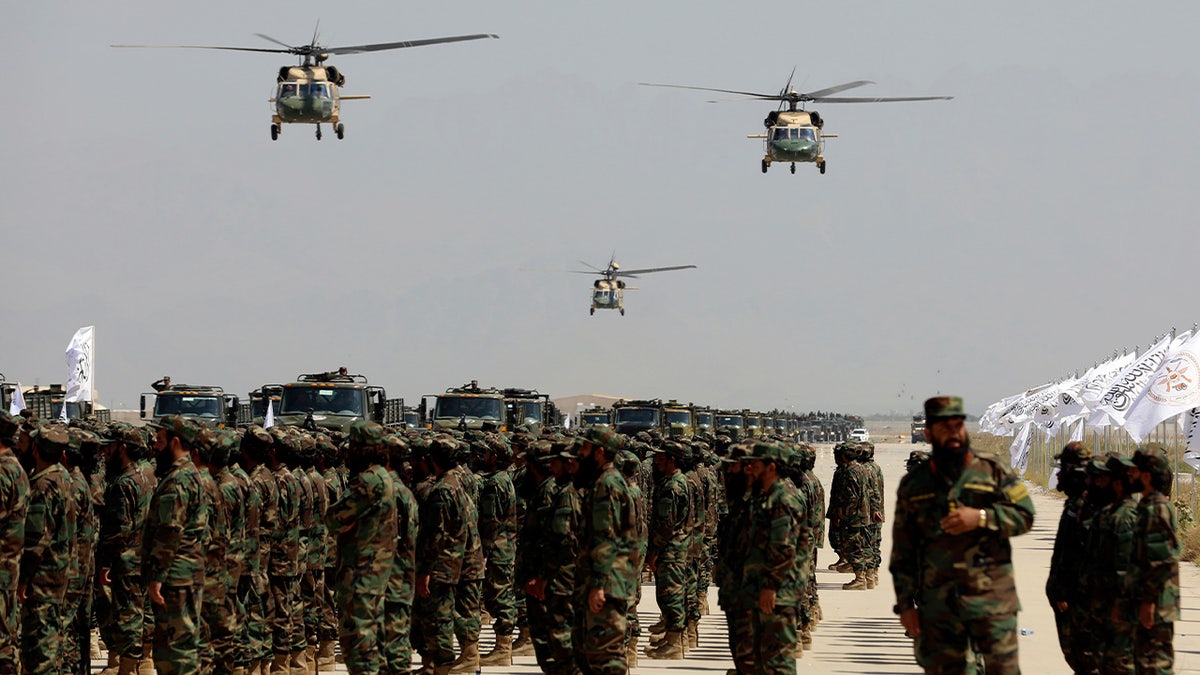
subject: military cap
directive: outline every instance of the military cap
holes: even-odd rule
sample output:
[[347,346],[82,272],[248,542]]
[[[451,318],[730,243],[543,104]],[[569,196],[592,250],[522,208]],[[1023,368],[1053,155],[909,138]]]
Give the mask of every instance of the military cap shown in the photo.
[[691,448],[686,445],[673,441],[664,441],[658,448],[652,449],[652,452],[665,454],[679,461],[687,461],[691,459],[692,455]]
[[262,427],[257,425],[249,426],[242,438],[242,445],[254,448],[269,448],[274,445],[274,439],[270,432]]
[[1072,441],[1065,445],[1060,453],[1054,455],[1054,459],[1059,460],[1064,464],[1082,464],[1092,458],[1092,453],[1090,449],[1080,441]]
[[539,440],[529,444],[526,454],[527,461],[543,463],[547,462],[556,454],[552,443],[547,440]]
[[142,431],[127,424],[119,423],[110,427],[107,434],[111,442],[120,443],[131,446],[143,448],[148,448],[146,437]]
[[924,404],[925,416],[927,421],[934,421],[951,418],[965,418],[966,416],[963,405],[963,401],[961,397],[953,396],[938,396],[927,399]]
[[788,455],[781,446],[773,443],[765,442],[758,442],[753,445],[747,458],[748,460],[757,459],[768,462],[786,463]]
[[1113,474],[1124,475],[1127,469],[1137,467],[1131,457],[1120,455],[1110,455],[1106,462],[1109,469]]
[[235,449],[238,448],[240,440],[237,433],[230,429],[219,429],[212,432],[213,436],[211,443],[211,454],[213,463],[222,466],[228,465]]
[[632,452],[628,450],[621,450],[614,461],[614,465],[624,476],[633,476],[637,474],[640,466],[640,462],[637,456]]
[[185,443],[190,445],[195,443],[201,429],[200,425],[180,415],[172,415],[163,418],[156,422],[148,422],[146,426],[157,429],[164,429]]
[[436,461],[440,466],[450,466],[452,462],[457,463],[457,454],[461,444],[455,437],[443,434],[435,437],[431,440],[428,450],[430,457]]
[[373,421],[364,420],[360,420],[353,423],[349,430],[349,442],[354,445],[371,446],[376,446],[381,445],[384,441],[384,428],[379,424]]
[[11,444],[13,437],[19,429],[20,424],[18,420],[10,415],[8,411],[4,410],[0,410],[0,440],[3,440],[6,444]]
[[1132,459],[1135,465],[1140,469],[1154,474],[1167,475],[1171,473],[1170,463],[1163,447],[1155,442],[1143,447],[1139,447],[1134,454]]
[[512,449],[501,434],[497,433],[491,433],[485,438],[485,442],[489,450],[495,454],[501,459],[507,461],[511,460],[512,456]]
[[38,447],[50,450],[56,450],[65,451],[70,445],[70,435],[65,427],[55,424],[49,424],[45,425],[40,425],[34,432],[34,439]]
[[724,463],[732,463],[744,461],[749,459],[750,449],[752,445],[746,442],[735,442],[728,449],[728,455],[720,460]]
[[615,455],[622,445],[620,435],[611,429],[606,427],[593,426],[587,430],[586,439],[590,442],[606,451],[610,457]]
[[[1112,471],[1108,464],[1108,456],[1104,459],[1097,459],[1093,458],[1086,463],[1085,468],[1088,475],[1111,475]],[[1110,457],[1115,456],[1109,453]]]

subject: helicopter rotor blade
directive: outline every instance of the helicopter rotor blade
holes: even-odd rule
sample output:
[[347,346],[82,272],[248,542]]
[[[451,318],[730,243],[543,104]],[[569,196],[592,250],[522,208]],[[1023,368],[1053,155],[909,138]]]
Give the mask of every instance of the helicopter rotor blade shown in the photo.
[[247,48],[243,47],[211,46],[185,45],[109,45],[113,48],[130,48],[171,49],[179,48],[186,49],[200,49],[219,50],[240,51],[264,53],[283,53],[287,54],[294,53],[292,49]]
[[296,49],[291,45],[289,45],[279,40],[267,35],[260,33],[254,33],[254,35],[258,37],[273,43],[286,47],[290,49]]
[[811,92],[808,92],[802,95],[815,99],[850,89],[859,87],[875,83],[872,81],[864,80],[860,80],[842,84]]
[[591,270],[596,273],[603,273],[603,270],[591,264],[581,260],[578,261],[578,262]]
[[796,66],[794,66],[792,71],[784,88],[780,93],[781,96],[785,95],[792,90],[792,82],[795,74]]
[[323,49],[323,53],[334,54],[348,54],[379,51],[412,47],[494,38],[500,37],[495,34],[477,34],[453,36],[416,40],[385,43],[380,43]]
[[881,97],[877,98],[829,97],[813,98],[812,100],[819,103],[868,103],[891,102],[908,102],[921,101],[944,100],[952,100],[954,96],[927,96],[923,97]]
[[646,86],[675,88],[735,94],[771,100],[776,100],[781,97],[777,95],[714,88],[700,87],[670,84],[650,83],[643,82],[638,85]]
[[697,265],[683,265],[679,266],[674,266],[651,268],[628,270],[618,271],[615,276],[628,277],[632,277],[635,275],[658,272],[697,268]]

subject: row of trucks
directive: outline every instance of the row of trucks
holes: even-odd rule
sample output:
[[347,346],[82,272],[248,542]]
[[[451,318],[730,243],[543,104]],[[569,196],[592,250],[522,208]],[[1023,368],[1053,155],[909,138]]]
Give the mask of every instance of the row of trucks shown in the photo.
[[621,434],[632,435],[645,431],[657,430],[663,436],[688,438],[698,434],[715,433],[723,428],[729,430],[740,438],[754,438],[762,436],[776,435],[808,442],[836,442],[848,439],[851,430],[862,425],[862,417],[822,412],[799,415],[795,413],[776,411],[765,413],[748,410],[715,409],[690,403],[683,404],[675,400],[650,399],[646,400],[619,400],[609,408],[594,407],[581,411],[577,424],[585,426],[601,425],[611,427]]
[[[31,410],[38,419],[56,419],[62,416],[64,405],[68,418],[79,418],[92,417],[106,424],[111,418],[111,412],[107,409],[90,402],[65,402],[66,390],[62,384],[52,384],[44,387],[36,385],[23,391],[24,409]],[[8,382],[3,374],[0,374],[0,408],[7,411],[11,409],[13,401],[17,393],[18,383]]]

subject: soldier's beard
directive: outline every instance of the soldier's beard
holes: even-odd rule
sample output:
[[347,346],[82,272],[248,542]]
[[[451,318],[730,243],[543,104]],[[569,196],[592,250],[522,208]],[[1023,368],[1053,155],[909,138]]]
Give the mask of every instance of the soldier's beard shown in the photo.
[[950,448],[931,440],[932,451],[931,455],[938,472],[955,477],[961,474],[964,467],[965,458],[970,449],[968,436],[958,448]]
[[575,486],[581,489],[591,487],[600,475],[600,468],[593,457],[588,457],[578,459],[578,466],[573,481]]
[[740,499],[744,496],[747,489],[747,482],[745,473],[727,473],[725,477],[725,483],[726,493],[730,501]]
[[166,475],[169,471],[174,462],[171,452],[169,447],[160,451],[155,454],[155,475],[160,478]]

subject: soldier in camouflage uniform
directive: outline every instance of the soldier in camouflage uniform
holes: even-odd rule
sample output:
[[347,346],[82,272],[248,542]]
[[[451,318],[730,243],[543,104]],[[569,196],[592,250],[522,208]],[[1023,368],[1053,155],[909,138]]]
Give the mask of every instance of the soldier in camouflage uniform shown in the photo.
[[98,516],[93,508],[92,493],[89,478],[95,469],[100,442],[100,438],[84,428],[70,427],[68,431],[70,439],[68,448],[64,454],[64,465],[70,473],[72,482],[72,498],[75,503],[76,514],[75,557],[69,568],[68,586],[64,602],[64,637],[63,662],[66,669],[90,670],[89,640],[91,619],[92,593],[95,571],[95,552],[98,536]]
[[810,540],[809,559],[812,569],[808,577],[807,587],[802,605],[800,632],[799,638],[804,649],[811,649],[812,641],[812,633],[821,617],[818,589],[816,581],[815,568],[819,548],[823,547],[825,531],[825,493],[821,482],[814,472],[816,457],[814,449],[806,444],[801,444],[797,452],[800,458],[801,470],[799,489],[804,494],[807,507],[805,515],[806,523],[811,533]]
[[513,584],[517,534],[516,493],[508,468],[511,461],[511,450],[499,434],[490,434],[485,439],[487,448],[482,462],[484,478],[480,491],[479,512],[479,529],[486,569],[483,591],[483,606],[494,619],[496,641],[494,650],[480,659],[481,666],[506,666],[512,664],[512,636],[516,619],[516,596]]
[[157,429],[155,448],[158,483],[149,507],[142,546],[143,578],[153,608],[154,622],[153,654],[155,668],[159,675],[191,674],[201,672],[198,645],[200,625],[200,608],[205,578],[205,557],[202,547],[208,525],[200,476],[189,456],[201,429],[192,422],[175,414],[149,426]]
[[722,459],[724,470],[723,479],[728,511],[719,524],[718,544],[721,554],[714,569],[714,579],[718,586],[718,603],[725,613],[730,650],[737,673],[747,675],[755,672],[755,660],[753,648],[752,611],[757,599],[744,591],[743,582],[744,563],[749,554],[751,543],[750,538],[751,492],[743,462],[751,445],[746,443],[735,443],[728,448],[728,456]]
[[207,578],[204,600],[205,611],[214,658],[214,673],[235,673],[237,668],[246,666],[246,659],[241,652],[244,636],[240,634],[245,618],[245,609],[238,600],[239,584],[247,569],[247,553],[252,540],[248,533],[248,514],[252,499],[248,476],[243,483],[229,464],[240,443],[235,431],[223,429],[213,433],[206,459],[216,483],[218,501],[213,504],[213,513],[223,513],[227,535],[227,544],[223,563],[219,572],[223,584],[214,588],[215,595],[210,596]]
[[30,486],[24,545],[20,566],[18,597],[21,601],[22,627],[20,642],[22,672],[32,675],[40,673],[57,673],[62,665],[60,660],[63,640],[63,605],[67,588],[69,567],[74,556],[75,503],[71,498],[71,478],[60,462],[70,440],[66,428],[56,425],[45,425],[35,430],[32,435],[34,470],[30,476]]
[[[322,670],[333,667],[335,663],[335,643],[338,638],[338,627],[334,609],[336,602],[333,586],[336,570],[336,539],[326,526],[325,553],[322,588],[323,596],[318,634],[319,641],[318,645],[317,664]],[[319,472],[324,483],[329,506],[335,503],[344,495],[346,483],[338,469],[338,450],[328,435],[319,432],[316,439]]]
[[[1102,510],[1089,534],[1087,549],[1093,567],[1090,571],[1092,595],[1090,607],[1094,622],[1093,626],[1099,647],[1099,660],[1105,673],[1135,673],[1133,646],[1137,610],[1134,583],[1137,578],[1134,555],[1134,539],[1137,535],[1137,504],[1129,471],[1134,466],[1130,458],[1110,454],[1104,463],[1111,477],[1110,486],[1114,500]],[[1140,480],[1135,489],[1141,490]]]
[[870,523],[868,527],[870,560],[866,572],[868,589],[874,589],[878,582],[878,570],[881,563],[881,551],[882,531],[884,520],[884,494],[885,486],[882,470],[874,460],[874,444],[868,441],[860,444],[860,463],[867,471],[868,478]]
[[417,647],[424,658],[422,672],[434,675],[449,674],[454,660],[454,613],[456,589],[463,579],[464,558],[469,537],[468,520],[475,509],[459,478],[459,472],[450,471],[457,465],[458,443],[453,438],[439,437],[431,441],[427,457],[433,471],[434,480],[425,499],[419,505],[420,520],[416,552],[417,570],[416,585],[417,597],[414,614],[423,643]]
[[932,446],[932,460],[907,474],[898,486],[893,524],[893,546],[889,565],[897,601],[894,609],[907,633],[916,638],[917,662],[929,673],[969,672],[971,653],[983,658],[988,674],[1015,674],[1019,672],[1016,617],[1019,606],[1013,572],[1010,538],[1031,530],[1035,510],[1025,485],[998,460],[971,452],[964,423],[965,417],[961,398],[944,396],[925,401],[926,435]]
[[480,668],[478,645],[481,623],[483,582],[486,574],[482,545],[478,527],[479,516],[478,503],[482,479],[469,468],[469,458],[487,451],[480,433],[472,442],[459,444],[459,464],[451,470],[457,477],[464,489],[469,509],[465,522],[467,530],[460,581],[454,596],[454,633],[461,650],[451,669],[452,673],[473,673]]
[[300,672],[306,669],[302,602],[300,595],[300,584],[302,543],[301,538],[305,516],[311,517],[311,513],[304,510],[303,486],[289,468],[295,464],[298,442],[285,428],[277,426],[269,430],[274,440],[270,466],[278,496],[276,513],[278,518],[270,552],[268,569],[269,591],[267,619],[270,627],[270,640],[273,656],[272,671],[291,669]]
[[415,550],[419,515],[415,496],[402,480],[399,471],[403,467],[408,448],[404,440],[395,434],[384,438],[388,453],[388,470],[395,489],[397,509],[396,548],[387,585],[384,604],[384,620],[381,627],[381,648],[383,672],[407,673],[413,656],[410,639],[412,624],[412,608],[415,591]]
[[691,451],[680,443],[668,441],[652,457],[657,481],[648,531],[647,566],[655,575],[655,592],[662,619],[660,624],[665,636],[656,646],[647,647],[646,656],[657,659],[680,659],[684,657],[687,602],[685,596],[687,569],[690,546],[693,502],[691,495],[692,485],[679,468]]
[[872,539],[870,530],[873,519],[872,506],[877,505],[882,511],[882,496],[876,500],[873,496],[873,479],[871,471],[861,462],[861,450],[856,446],[844,443],[842,477],[836,484],[836,489],[830,496],[831,528],[836,526],[840,532],[841,555],[856,576],[841,587],[848,590],[865,590],[872,586],[867,575],[872,563]]
[[849,464],[848,454],[851,447],[848,443],[838,443],[833,449],[833,456],[836,464],[829,488],[828,512],[825,517],[829,520],[828,531],[828,537],[831,548],[838,556],[837,560],[829,565],[828,569],[844,573],[853,571],[852,565],[844,556],[843,549],[845,536],[844,532],[845,528],[838,519],[843,508],[841,503],[842,495],[846,493],[848,488],[843,484],[848,480]]
[[571,449],[579,461],[574,482],[576,486],[587,490],[583,499],[580,551],[576,573],[576,601],[578,610],[573,637],[578,662],[585,672],[601,675],[628,672],[625,644],[629,601],[635,597],[640,578],[638,551],[641,545],[637,538],[640,526],[634,521],[637,511],[625,480],[613,466],[612,461],[620,449],[620,437],[610,429],[592,427],[581,447]]
[[220,623],[226,615],[225,592],[228,585],[226,560],[230,543],[229,522],[229,510],[223,500],[217,483],[213,476],[212,457],[216,437],[212,431],[205,427],[198,435],[190,456],[198,472],[203,498],[203,504],[208,524],[201,546],[204,556],[204,583],[201,597],[198,648],[202,670],[207,673],[219,668],[221,673],[230,673],[233,668],[232,662],[217,663],[212,641],[213,626],[220,633]]
[[1138,509],[1138,534],[1136,538],[1135,559],[1138,576],[1132,586],[1137,589],[1138,615],[1134,651],[1138,673],[1167,674],[1173,671],[1174,652],[1173,648],[1174,622],[1179,620],[1179,562],[1182,548],[1175,511],[1170,501],[1172,470],[1162,449],[1153,445],[1136,451],[1133,458],[1142,487],[1142,496]]
[[327,511],[326,525],[337,538],[338,560],[335,577],[336,592],[340,610],[340,642],[349,673],[374,675],[383,672],[380,648],[380,622],[383,617],[388,583],[392,571],[397,541],[397,506],[395,484],[385,469],[387,454],[383,444],[384,430],[378,423],[359,420],[351,426],[346,462],[351,472],[345,495]]
[[26,517],[29,499],[29,479],[13,451],[18,424],[6,411],[0,409],[0,675],[15,675],[18,670],[19,655],[20,617],[17,595],[19,575],[19,563],[24,545]]
[[324,598],[324,572],[326,555],[327,529],[324,520],[329,505],[328,492],[325,482],[316,469],[317,456],[316,439],[310,434],[304,434],[301,440],[299,452],[297,457],[299,466],[293,470],[303,480],[306,490],[311,496],[311,503],[308,529],[306,533],[300,588],[303,610],[303,620],[305,635],[305,660],[311,669],[316,660]]
[[248,559],[249,583],[244,583],[241,590],[247,618],[247,651],[248,671],[254,675],[256,670],[269,671],[274,652],[269,622],[270,582],[269,574],[271,553],[279,534],[279,495],[277,485],[269,467],[273,454],[274,439],[268,431],[258,426],[251,426],[243,435],[241,443],[242,456],[251,481],[251,486],[259,500],[257,552]]
[[1057,488],[1066,496],[1056,535],[1046,586],[1046,594],[1054,613],[1060,646],[1067,664],[1076,672],[1089,672],[1095,668],[1085,666],[1080,654],[1093,648],[1092,641],[1085,638],[1090,612],[1086,596],[1080,593],[1079,580],[1087,563],[1085,557],[1086,533],[1080,516],[1084,509],[1085,465],[1092,457],[1091,450],[1077,440],[1067,444],[1055,458],[1060,461]]

